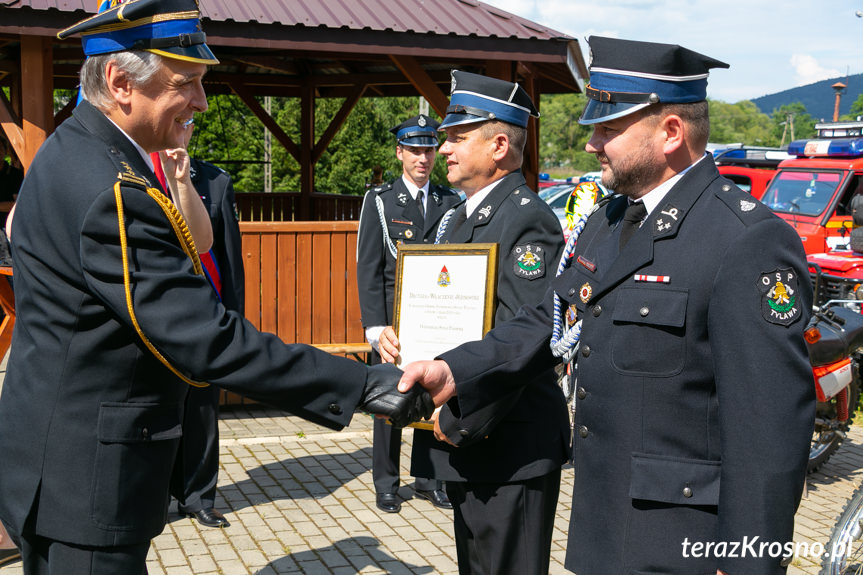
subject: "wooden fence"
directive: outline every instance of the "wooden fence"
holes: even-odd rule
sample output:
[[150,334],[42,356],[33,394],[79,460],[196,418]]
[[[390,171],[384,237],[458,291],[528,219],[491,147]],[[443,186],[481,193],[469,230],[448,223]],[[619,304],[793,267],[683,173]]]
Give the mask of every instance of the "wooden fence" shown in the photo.
[[[365,343],[361,322],[356,277],[356,221],[328,221],[324,222],[240,222],[245,272],[245,309],[247,319],[260,330],[275,333],[286,343],[331,344]],[[246,401],[228,392],[222,403],[234,403]]]
[[[237,208],[240,222],[288,222],[299,218],[301,197],[299,193],[251,193],[244,192],[236,194]],[[311,195],[310,210],[307,220],[316,221],[337,221],[358,220],[364,196],[353,195],[323,194],[316,193]]]

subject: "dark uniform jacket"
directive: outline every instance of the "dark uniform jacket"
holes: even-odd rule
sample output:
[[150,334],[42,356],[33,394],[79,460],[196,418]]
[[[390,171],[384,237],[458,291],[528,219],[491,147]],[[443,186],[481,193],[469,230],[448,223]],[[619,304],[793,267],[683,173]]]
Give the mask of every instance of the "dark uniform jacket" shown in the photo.
[[434,243],[436,229],[444,213],[460,201],[457,193],[444,186],[430,185],[425,217],[422,217],[402,178],[402,176],[391,182],[374,188],[366,193],[361,211],[357,243],[357,276],[362,322],[363,327],[392,325],[393,319],[396,258],[392,256],[383,238],[383,231],[375,198],[379,197],[382,201],[387,232],[396,248],[399,243]]
[[[442,429],[457,448],[432,438],[427,450],[418,445],[416,437],[412,454],[412,475],[453,481],[496,482],[523,480],[547,474],[561,466],[568,457],[570,427],[563,396],[551,365],[546,365],[522,376],[520,389],[507,393],[489,393],[475,412],[459,411],[459,399],[453,399],[444,406],[439,417]],[[557,267],[563,245],[561,225],[548,205],[529,189],[521,173],[515,172],[503,178],[464,224],[456,229],[458,216],[465,208],[460,206],[450,221],[442,239],[443,243],[498,243],[498,274],[495,325],[501,325],[513,317],[521,305],[538,303],[547,289]],[[537,335],[547,340],[547,334]]]
[[213,244],[212,251],[219,269],[222,287],[221,298],[226,308],[237,311],[242,315],[244,311],[244,265],[242,257],[242,240],[238,225],[235,195],[230,176],[219,168],[207,162],[191,158],[191,178],[195,188],[208,212],[213,231]]
[[22,187],[14,224],[17,322],[0,405],[0,520],[20,534],[29,515],[27,531],[74,544],[112,546],[144,542],[160,534],[166,521],[169,479],[180,435],[186,384],[156,358],[133,327],[125,293],[116,194],[122,198],[131,292],[138,324],[149,341],[185,378],[214,384],[276,406],[335,430],[348,424],[365,385],[367,368],[355,361],[338,359],[308,346],[283,344],[276,336],[259,332],[239,315],[224,308],[204,276],[196,274],[163,210],[145,191],[144,180],[157,187],[155,176],[129,140],[100,112],[84,101],[41,147]]
[[[714,573],[718,567],[735,575],[783,573],[778,557],[753,558],[744,544],[756,538],[756,545],[792,541],[794,513],[802,491],[814,413],[813,379],[803,338],[811,297],[804,251],[795,231],[749,195],[721,178],[709,157],[698,163],[672,188],[618,256],[618,224],[627,203],[621,196],[595,212],[580,236],[571,266],[552,283],[565,308],[574,303],[584,324],[577,358],[578,379],[574,445],[574,485],[566,567],[580,575],[655,573],[687,575]],[[522,309],[516,318],[492,331],[482,342],[469,344],[442,355],[454,373],[461,413],[477,413],[503,389],[518,389],[524,384],[519,374],[555,363],[548,347],[552,313],[552,291],[540,307]],[[726,542],[720,558],[693,558],[691,543]]]

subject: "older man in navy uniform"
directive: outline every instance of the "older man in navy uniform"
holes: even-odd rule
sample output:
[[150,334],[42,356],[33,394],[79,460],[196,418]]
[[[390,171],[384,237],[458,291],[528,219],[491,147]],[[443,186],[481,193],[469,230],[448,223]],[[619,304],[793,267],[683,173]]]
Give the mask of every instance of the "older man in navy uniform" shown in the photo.
[[[385,361],[392,361],[397,340],[391,326],[393,319],[395,276],[398,244],[432,243],[440,221],[445,212],[460,201],[458,195],[447,187],[431,184],[430,179],[436,156],[438,122],[425,115],[416,115],[390,130],[397,138],[396,154],[403,167],[402,177],[371,190],[365,195],[359,223],[357,246],[357,278],[362,320],[367,339],[373,348],[372,364],[380,363],[382,355]],[[399,485],[399,465],[402,431],[377,418],[373,426],[373,478],[376,494],[376,506],[384,512],[395,513],[400,511],[401,505],[397,494]],[[449,509],[451,505],[440,481],[418,477],[415,482],[415,496],[431,501],[436,506]],[[414,436],[431,435],[430,431],[416,429]]]
[[602,164],[602,183],[619,194],[595,210],[574,245],[569,243],[558,275],[540,307],[524,307],[514,319],[491,331],[484,339],[443,354],[439,361],[407,365],[402,389],[421,379],[439,403],[452,395],[462,414],[481,414],[491,396],[525,389],[523,376],[565,359],[577,359],[573,503],[565,566],[580,575],[598,575],[642,573],[760,575],[784,573],[795,514],[803,486],[814,413],[814,390],[803,334],[811,301],[805,253],[794,230],[719,174],[706,148],[709,130],[706,90],[709,69],[728,65],[679,46],[593,37],[589,101],[579,121],[595,129],[586,147]]
[[[426,445],[421,438],[415,438],[411,467],[413,475],[443,478],[454,509],[454,525],[459,571],[463,575],[538,575],[547,573],[562,464],[567,460],[570,428],[564,400],[551,365],[522,376],[524,388],[513,394],[503,388],[484,397],[479,415],[463,412],[455,401],[445,404],[438,415],[435,433],[440,440]],[[551,209],[527,185],[521,171],[529,118],[538,114],[528,94],[517,84],[455,69],[450,104],[440,128],[448,135],[440,150],[447,160],[449,182],[466,192],[467,198],[441,226],[440,243],[498,243],[495,325],[500,325],[513,317],[520,306],[539,302],[550,283],[564,243],[561,228]]]
[[369,367],[301,345],[285,345],[276,336],[258,332],[236,312],[225,310],[203,274],[196,248],[182,217],[157,183],[148,154],[181,146],[188,121],[207,107],[201,80],[208,64],[218,62],[205,43],[195,0],[130,0],[59,33],[60,38],[82,32],[86,58],[81,79],[85,99],[39,150],[24,181],[14,221],[17,321],[0,406],[0,519],[21,549],[24,574],[108,575],[145,573],[149,541],[163,530],[167,515],[169,480],[181,433],[183,406],[188,385],[214,384],[285,409],[334,430],[346,425],[357,408],[393,417],[401,426],[432,412],[422,397],[397,393],[398,370],[387,366]]

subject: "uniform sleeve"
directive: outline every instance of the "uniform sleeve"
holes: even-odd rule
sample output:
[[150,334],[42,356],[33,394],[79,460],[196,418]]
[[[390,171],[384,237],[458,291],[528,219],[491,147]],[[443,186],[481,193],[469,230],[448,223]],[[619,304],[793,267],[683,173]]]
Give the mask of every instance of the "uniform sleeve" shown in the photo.
[[[141,332],[162,356],[184,376],[198,382],[207,382],[284,409],[318,424],[337,429],[348,424],[365,386],[367,368],[358,362],[333,356],[306,345],[285,345],[276,335],[259,332],[238,314],[225,309],[203,275],[195,275],[191,260],[183,251],[164,213],[144,191],[132,188],[123,190],[131,303]],[[95,200],[84,219],[80,236],[81,267],[90,290],[101,303],[88,313],[100,313],[103,305],[135,334],[125,289],[117,210],[113,190],[107,190]],[[88,318],[87,311],[82,309],[80,322],[93,321],[96,326],[104,320]],[[142,361],[156,361],[142,344]]]
[[[812,299],[805,257],[799,238],[787,224],[772,218],[748,227],[730,248],[716,277],[707,321],[715,371],[719,407],[722,466],[721,470],[717,541],[742,542],[758,539],[755,550],[762,544],[792,542],[794,517],[803,487],[814,415],[814,383],[803,336]],[[733,574],[780,573],[779,560],[763,553],[761,558],[720,559],[719,568]]]
[[219,208],[221,212],[220,223],[221,229],[219,233],[223,242],[223,259],[221,272],[223,276],[229,278],[230,282],[223,282],[223,286],[229,286],[232,291],[236,305],[235,309],[240,315],[244,315],[245,303],[245,280],[242,241],[236,210],[236,200],[231,178],[228,174],[222,173],[217,180],[219,186],[223,188],[220,198]]
[[368,191],[363,202],[358,229],[357,246],[357,279],[361,313],[363,327],[387,325],[386,314],[386,299],[384,275],[386,254],[378,212],[375,203],[376,194]]

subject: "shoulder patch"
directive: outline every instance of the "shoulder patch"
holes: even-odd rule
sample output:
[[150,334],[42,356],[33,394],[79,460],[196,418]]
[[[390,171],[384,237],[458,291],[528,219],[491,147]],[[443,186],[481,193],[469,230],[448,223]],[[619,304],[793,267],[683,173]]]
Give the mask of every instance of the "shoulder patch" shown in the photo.
[[801,306],[798,297],[798,280],[796,272],[789,268],[781,268],[765,273],[760,276],[758,285],[761,296],[761,309],[763,318],[770,323],[787,326],[795,322],[801,315]]
[[532,280],[544,277],[547,266],[545,260],[546,256],[544,248],[538,244],[521,244],[514,247],[511,253],[513,267],[513,271],[516,277]]

